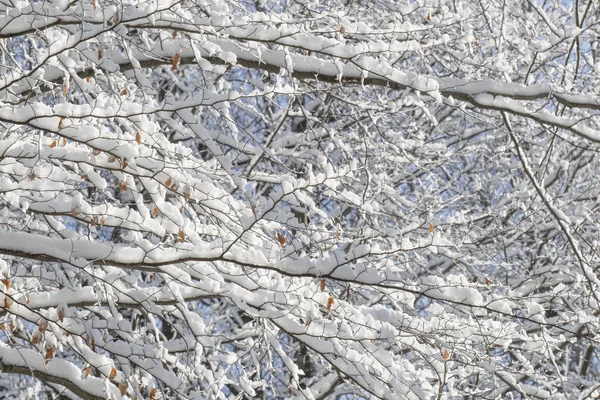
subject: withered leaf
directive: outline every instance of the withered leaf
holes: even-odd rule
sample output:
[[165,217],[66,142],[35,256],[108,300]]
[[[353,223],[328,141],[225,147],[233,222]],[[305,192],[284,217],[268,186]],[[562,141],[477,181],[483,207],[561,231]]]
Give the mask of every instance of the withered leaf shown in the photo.
[[31,342],[32,344],[36,344],[40,343],[42,338],[42,334],[38,331],[37,331],[32,335]]
[[0,282],[4,284],[5,285],[7,290],[9,290],[11,287],[12,283],[10,279],[2,279]]
[[13,300],[7,297],[5,297],[4,300],[4,308],[6,309],[10,309],[13,303]]
[[286,244],[286,238],[280,233],[278,231],[276,235],[280,245],[283,246]]
[[331,308],[331,307],[334,303],[334,301],[333,297],[330,296],[327,301],[327,312],[330,312]]
[[38,321],[38,327],[41,333],[45,332],[48,327],[48,322],[46,319],[42,318]]
[[450,354],[447,349],[444,349],[443,355],[443,359],[446,360],[448,360],[450,358]]
[[46,352],[44,357],[46,365],[51,359],[53,359],[55,354],[56,346],[52,345],[46,345]]
[[181,57],[179,53],[175,53],[172,59],[172,64],[171,68],[173,71],[176,70],[179,64],[180,60]]
[[124,380],[119,383],[119,389],[121,396],[124,396],[126,393],[128,388],[128,384],[127,381]]

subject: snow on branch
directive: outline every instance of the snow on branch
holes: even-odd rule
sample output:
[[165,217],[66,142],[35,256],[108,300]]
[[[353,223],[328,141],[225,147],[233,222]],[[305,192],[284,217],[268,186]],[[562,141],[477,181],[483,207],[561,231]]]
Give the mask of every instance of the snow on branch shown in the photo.
[[0,397],[136,399],[330,399],[346,396],[389,399],[501,398],[569,398],[598,395],[598,285],[599,117],[598,6],[594,2],[538,5],[520,1],[387,2],[291,1],[81,1],[0,3]]

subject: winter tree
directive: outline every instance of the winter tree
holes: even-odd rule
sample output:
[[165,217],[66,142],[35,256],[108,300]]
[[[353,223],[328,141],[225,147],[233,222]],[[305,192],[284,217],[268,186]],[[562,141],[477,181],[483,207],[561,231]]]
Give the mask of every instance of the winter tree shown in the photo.
[[376,1],[258,0],[1,0],[0,7],[0,394],[1,398],[168,399],[551,399],[596,398],[600,395],[599,327],[600,323],[600,195],[599,4],[591,0],[549,1],[527,0],[402,0]]

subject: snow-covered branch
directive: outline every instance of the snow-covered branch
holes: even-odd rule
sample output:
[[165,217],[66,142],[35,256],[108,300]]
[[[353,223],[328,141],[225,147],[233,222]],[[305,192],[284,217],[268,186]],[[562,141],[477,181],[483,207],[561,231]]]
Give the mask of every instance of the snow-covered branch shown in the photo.
[[597,395],[599,330],[598,225],[600,119],[597,4],[547,2],[542,5],[519,1],[389,2],[382,3],[297,1],[273,2],[126,0],[49,1],[0,3],[0,370],[0,396],[54,398],[59,392],[70,398],[220,399],[265,398],[330,399],[347,396],[399,399],[528,397],[562,399]]

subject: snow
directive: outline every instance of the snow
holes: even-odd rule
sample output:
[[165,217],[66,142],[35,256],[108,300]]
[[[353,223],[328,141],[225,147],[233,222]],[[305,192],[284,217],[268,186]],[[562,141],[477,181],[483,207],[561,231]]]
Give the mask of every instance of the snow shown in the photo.
[[[300,3],[261,12],[224,2],[200,2],[184,6],[172,1],[115,4],[23,1],[0,11],[0,35],[4,35],[0,114],[4,130],[0,138],[0,276],[0,304],[5,307],[2,336],[16,336],[10,322],[27,338],[41,336],[40,319],[49,322],[39,347],[17,337],[23,358],[4,344],[0,360],[64,379],[84,391],[120,399],[118,383],[127,381],[129,396],[145,397],[149,388],[165,386],[183,398],[192,381],[198,397],[233,397],[226,384],[252,397],[267,389],[286,397],[310,398],[356,396],[398,399],[523,396],[551,397],[569,389],[563,380],[566,375],[581,388],[589,382],[564,360],[580,357],[571,341],[582,340],[576,331],[594,332],[598,307],[595,250],[597,195],[595,144],[600,141],[596,110],[600,109],[589,39],[596,31],[593,12],[578,28],[571,11],[549,4],[528,14],[518,6],[509,13],[486,0],[483,12],[465,2],[392,5],[334,11],[322,5],[301,16],[295,12]],[[575,38],[581,42],[579,70],[564,53]],[[56,355],[46,365],[43,352],[57,345]],[[31,49],[15,54],[22,37]],[[183,57],[175,70],[170,69],[174,53]],[[475,21],[491,21],[483,32]],[[95,373],[83,376],[88,364]]]
[[112,385],[105,386],[103,379],[90,376],[84,379],[81,370],[73,364],[63,359],[55,357],[46,364],[41,354],[31,350],[10,348],[3,346],[0,352],[0,362],[4,371],[8,371],[14,369],[16,371],[29,371],[33,374],[37,373],[43,376],[51,376],[50,380],[59,383],[67,382],[82,393],[86,393],[102,398],[109,396],[116,398],[121,398],[117,388]]

